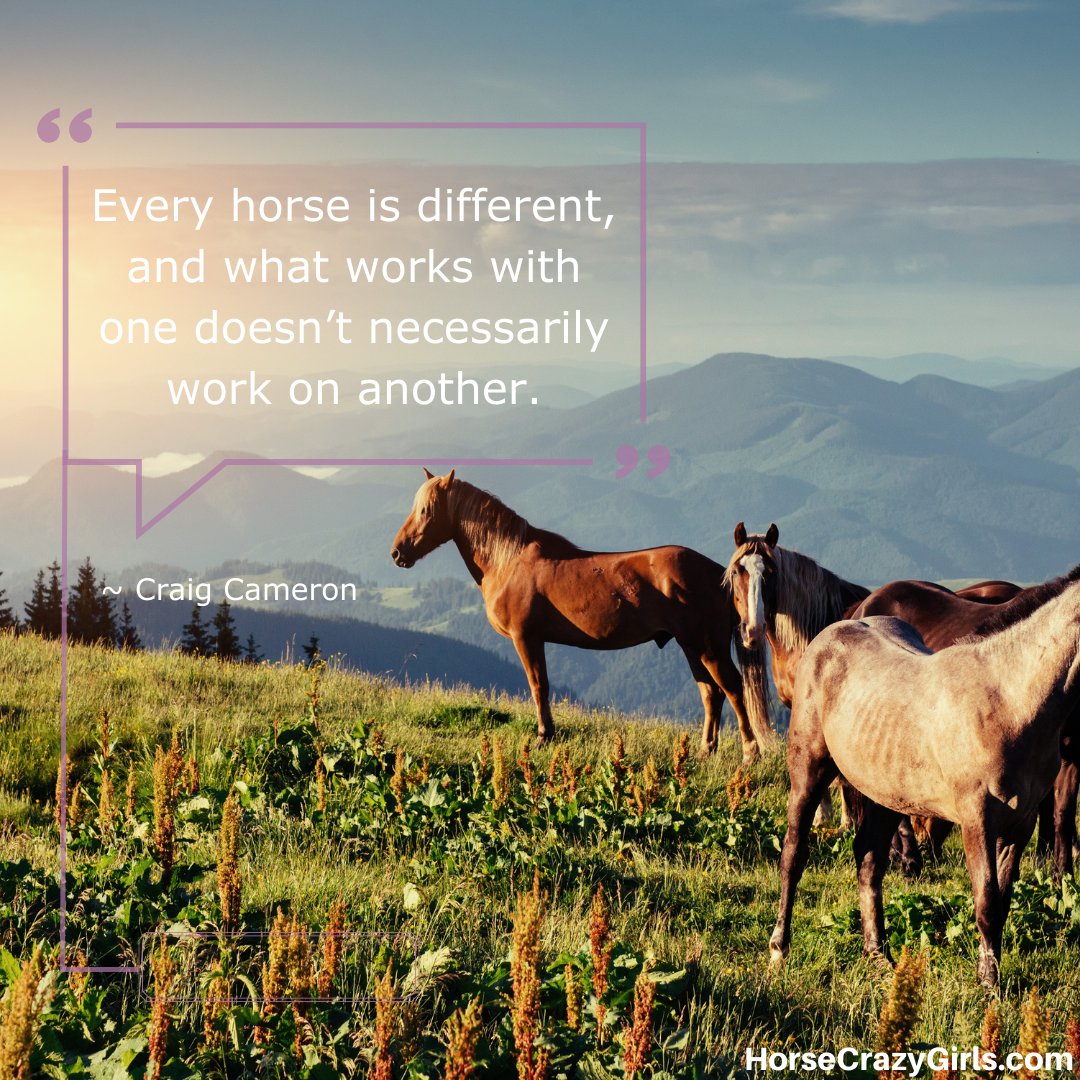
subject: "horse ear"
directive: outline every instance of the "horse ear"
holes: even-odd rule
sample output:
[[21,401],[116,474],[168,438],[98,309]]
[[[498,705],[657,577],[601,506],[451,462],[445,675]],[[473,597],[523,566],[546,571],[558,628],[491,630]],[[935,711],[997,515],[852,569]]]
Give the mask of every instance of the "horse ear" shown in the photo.
[[737,547],[740,547],[746,543],[747,539],[747,535],[744,522],[740,521],[736,526],[734,530],[734,541]]
[[430,480],[434,478],[434,474],[433,474],[425,467],[423,467],[423,471],[425,475],[426,479]]
[[775,547],[777,543],[779,535],[778,527],[775,523],[771,523],[765,537],[765,543],[770,547]]
[[451,469],[451,471],[444,477],[442,482],[443,486],[448,488],[454,479],[456,469]]

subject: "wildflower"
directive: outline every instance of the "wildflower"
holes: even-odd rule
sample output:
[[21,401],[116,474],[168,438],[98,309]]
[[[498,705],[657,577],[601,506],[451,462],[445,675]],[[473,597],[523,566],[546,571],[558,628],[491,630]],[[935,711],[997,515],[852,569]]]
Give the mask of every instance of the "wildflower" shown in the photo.
[[109,717],[106,709],[102,709],[100,720],[100,732],[99,745],[102,761],[107,763],[109,759],[111,747],[110,738]]
[[456,1010],[446,1023],[446,1053],[443,1080],[467,1080],[473,1074],[476,1047],[481,1029],[481,1006],[479,998],[474,998],[466,1008]]
[[562,755],[561,748],[557,747],[551,754],[545,786],[545,793],[550,797],[554,797],[558,789],[558,781],[559,767]]
[[[913,1029],[917,1021],[923,995],[923,983],[927,969],[927,963],[924,954],[913,958],[905,945],[895,968],[890,987],[880,1013],[876,1050],[892,1053],[906,1049]],[[884,1080],[892,1074],[886,1071],[878,1074]]]
[[573,800],[576,796],[578,788],[578,774],[570,758],[569,752],[564,754],[562,767],[563,789],[563,793],[568,800]]
[[[262,1017],[267,1022],[280,1011],[280,1004],[288,991],[288,946],[289,922],[279,906],[268,939],[268,954],[267,963],[262,966],[262,994],[263,998]],[[255,1028],[255,1043],[262,1044],[270,1040],[270,1032],[266,1023]]]
[[157,954],[151,956],[151,967],[154,991],[148,1031],[149,1061],[146,1075],[148,1080],[156,1080],[167,1057],[167,1039],[169,1027],[168,1003],[174,971],[172,960],[168,950],[166,939],[162,936],[160,948]]
[[381,728],[376,728],[372,732],[368,740],[368,747],[371,753],[376,757],[381,757],[385,747],[385,735]]
[[545,1070],[541,1071],[541,1062],[537,1061],[534,1043],[537,1034],[540,1004],[540,932],[544,916],[544,899],[540,891],[539,872],[536,871],[531,892],[520,894],[517,898],[513,924],[511,970],[512,998],[511,1007],[518,1076],[519,1080],[543,1080]]
[[597,1000],[597,1018],[598,1040],[603,1043],[603,1027],[606,1009],[603,999],[607,989],[608,975],[612,958],[613,944],[611,939],[610,912],[603,885],[599,885],[593,897],[590,916],[590,947],[593,967],[592,976],[593,990]]
[[406,791],[405,768],[405,752],[399,747],[396,752],[394,770],[391,780],[391,790],[394,796],[396,810],[399,815],[404,815],[404,798]]
[[531,738],[526,736],[522,744],[517,763],[522,772],[524,784],[531,801],[535,802],[538,794],[535,784],[535,780],[531,760]]
[[125,814],[127,819],[134,819],[136,808],[136,798],[137,776],[135,769],[131,768],[129,771],[126,790],[126,799]]
[[76,783],[70,792],[67,806],[68,830],[72,832],[77,828],[79,821],[79,815],[81,807],[81,787],[79,783]]
[[656,802],[660,792],[660,774],[654,758],[651,754],[647,760],[643,772],[641,790],[646,807],[650,807]]
[[501,740],[495,740],[493,747],[492,783],[494,807],[498,808],[504,805],[510,793],[510,778],[505,757],[505,750]]
[[370,1080],[392,1080],[393,1068],[393,1060],[391,1046],[396,1020],[396,1005],[392,966],[391,962],[382,976],[376,980],[376,1019],[374,1037],[374,1049],[371,1068],[369,1074]]
[[174,815],[177,798],[177,784],[182,766],[182,761],[177,738],[174,732],[173,742],[167,753],[159,745],[156,749],[153,772],[154,810],[154,845],[162,870],[162,886],[168,891],[175,857],[175,824]]
[[0,1077],[13,1080],[27,1080],[31,1076],[30,1061],[40,1017],[49,1004],[52,994],[51,984],[43,984],[43,967],[41,946],[37,945],[29,959],[24,963],[18,976],[10,986],[4,1002],[0,1004]]
[[232,1004],[228,980],[221,975],[216,975],[208,982],[203,1002],[203,1029],[204,1041],[208,1046],[215,1047],[221,1043],[221,1033],[218,1028],[218,1020]]
[[70,757],[65,758],[66,766],[58,765],[55,793],[54,820],[59,828],[61,825],[61,801],[63,782],[65,776],[70,778],[72,767]]
[[316,809],[321,812],[325,813],[327,804],[327,773],[321,752],[316,759],[316,782],[317,794]]
[[740,763],[728,784],[726,789],[731,812],[734,813],[750,799],[752,787],[749,775],[745,771]]
[[101,774],[98,805],[98,824],[100,835],[104,839],[112,836],[114,819],[116,815],[112,783],[108,768],[103,768]]
[[980,1041],[980,1046],[985,1054],[991,1054],[996,1058],[1000,1059],[1001,1049],[1001,1029],[1000,1020],[995,1002],[991,1000],[986,1007]]
[[1071,1057],[1073,1064],[1073,1071],[1074,1075],[1080,1076],[1080,1019],[1074,1016],[1068,1020],[1065,1031],[1065,1050]]
[[688,782],[686,767],[689,756],[689,732],[683,731],[674,744],[672,757],[673,773],[680,791],[684,790]]
[[312,1032],[306,1014],[314,981],[309,934],[295,913],[288,927],[287,966],[287,976],[295,1024],[294,1053],[298,1062],[303,1058],[302,1044],[310,1039]]
[[241,895],[242,883],[238,855],[239,830],[241,810],[238,798],[235,791],[229,794],[223,806],[219,838],[217,866],[218,888],[222,917],[222,927],[227,930],[233,930],[238,926],[241,907]]
[[[1045,1055],[1048,1047],[1051,1030],[1051,1022],[1049,1009],[1040,1004],[1037,989],[1033,986],[1027,999],[1021,1007],[1020,1037],[1017,1052],[1026,1062],[1028,1055]],[[1029,1069],[1025,1064],[1017,1073],[1018,1080],[1032,1080],[1039,1075],[1039,1071]]]
[[194,795],[198,790],[200,786],[200,771],[196,758],[192,755],[185,760],[184,767],[185,787],[188,795]]
[[652,1046],[652,1018],[655,994],[655,984],[649,974],[649,964],[646,963],[635,982],[633,1016],[624,1033],[624,1053],[623,1057],[625,1073],[628,1080],[638,1076],[648,1062]]
[[[89,973],[82,971],[68,971],[68,985],[80,1006],[88,989]],[[80,949],[74,949],[71,956],[72,962],[71,967],[78,968],[88,966],[88,960],[84,952]],[[5,1075],[0,1068],[0,1076]]]
[[342,949],[345,919],[345,908],[343,897],[339,895],[329,908],[326,926],[322,934],[322,959],[317,982],[318,996],[321,998],[330,997],[339,969]]
[[571,1030],[576,1032],[580,1030],[581,1021],[582,989],[573,966],[569,963],[564,966],[564,982],[567,1018],[567,1025]]

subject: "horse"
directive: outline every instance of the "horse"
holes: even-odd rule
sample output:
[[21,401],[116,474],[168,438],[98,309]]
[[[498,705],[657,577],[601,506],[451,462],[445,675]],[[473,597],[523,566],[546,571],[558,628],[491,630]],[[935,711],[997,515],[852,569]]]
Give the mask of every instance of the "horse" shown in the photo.
[[412,509],[393,542],[391,558],[405,569],[441,545],[452,540],[483,596],[487,617],[494,630],[512,641],[526,673],[537,714],[539,743],[554,736],[544,644],[548,642],[598,650],[622,649],[651,641],[662,648],[673,638],[683,651],[700,692],[705,713],[700,743],[703,755],[716,749],[723,691],[736,716],[746,763],[775,741],[768,715],[764,660],[749,650],[741,651],[742,675],[731,656],[736,617],[722,567],[691,548],[669,546],[625,552],[587,552],[556,533],[536,528],[493,495],[455,477],[455,470],[440,478],[424,469],[426,479],[415,494]]
[[891,840],[901,815],[928,815],[959,823],[972,886],[979,937],[978,977],[990,989],[997,985],[1003,929],[1020,854],[1034,828],[1038,807],[1059,772],[1061,734],[1080,701],[1080,581],[1070,581],[1056,591],[1046,590],[1024,607],[1018,620],[999,619],[988,634],[933,653],[911,625],[885,615],[845,621],[826,628],[806,650],[797,674],[788,743],[789,778],[788,825],[781,856],[781,890],[777,923],[769,942],[773,962],[788,956],[795,889],[805,867],[813,812],[830,780],[840,772],[864,797],[864,816],[854,842],[865,953],[887,956],[881,888]]
[[[874,591],[850,612],[848,617],[885,616],[897,617],[917,629],[928,649],[939,651],[969,637],[983,636],[1016,621],[1080,576],[1080,565],[1064,576],[1028,589],[1003,581],[985,582],[953,594],[939,585],[920,581],[896,581]],[[1073,872],[1073,845],[1076,838],[1076,813],[1080,779],[1080,741],[1075,734],[1080,712],[1067,725],[1062,739],[1060,772],[1039,814],[1039,851],[1053,850],[1053,862],[1056,876]],[[931,852],[937,855],[951,827],[945,822],[919,822],[920,830],[927,835]],[[905,843],[905,859],[916,857]],[[977,593],[974,602],[969,594]]]
[[[869,594],[869,590],[834,574],[809,557],[778,546],[779,530],[774,522],[765,533],[748,535],[742,521],[734,529],[735,550],[724,573],[739,620],[743,649],[761,651],[767,641],[771,651],[773,678],[780,701],[791,709],[795,672],[806,647],[823,628],[844,617],[849,609]],[[841,828],[850,825],[848,801],[841,790]],[[821,818],[831,815],[831,799],[826,791],[821,807]]]

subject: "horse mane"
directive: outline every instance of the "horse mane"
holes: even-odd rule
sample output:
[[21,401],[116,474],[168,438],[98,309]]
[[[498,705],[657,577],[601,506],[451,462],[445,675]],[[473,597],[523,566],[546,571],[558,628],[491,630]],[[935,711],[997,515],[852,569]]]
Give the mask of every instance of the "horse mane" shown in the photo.
[[557,557],[576,553],[581,550],[570,541],[556,533],[534,527],[521,515],[509,507],[496,496],[461,479],[454,479],[450,491],[450,509],[460,531],[473,549],[484,551],[493,568],[501,568],[517,556],[528,543],[540,542],[547,553]]
[[1080,563],[1066,574],[1021,591],[1014,599],[992,608],[985,619],[978,623],[965,640],[979,640],[993,636],[1026,619],[1047,603],[1059,596],[1072,584],[1080,579]]
[[777,611],[774,621],[774,631],[777,641],[789,650],[802,650],[827,626],[841,619],[853,602],[870,594],[868,589],[841,578],[809,557],[793,550],[777,546],[773,551],[777,569]]

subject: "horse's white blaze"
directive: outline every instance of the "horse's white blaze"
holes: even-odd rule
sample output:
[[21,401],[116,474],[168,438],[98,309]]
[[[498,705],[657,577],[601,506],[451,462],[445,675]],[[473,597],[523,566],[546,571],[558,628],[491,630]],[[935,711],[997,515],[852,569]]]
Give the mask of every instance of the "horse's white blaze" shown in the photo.
[[747,572],[747,605],[746,628],[749,633],[754,634],[763,632],[765,627],[765,617],[763,583],[764,569],[764,560],[761,555],[755,554],[742,557],[741,564]]

